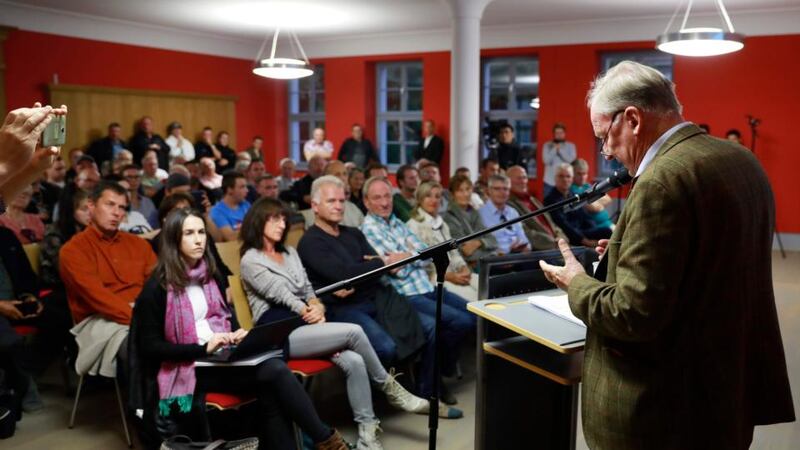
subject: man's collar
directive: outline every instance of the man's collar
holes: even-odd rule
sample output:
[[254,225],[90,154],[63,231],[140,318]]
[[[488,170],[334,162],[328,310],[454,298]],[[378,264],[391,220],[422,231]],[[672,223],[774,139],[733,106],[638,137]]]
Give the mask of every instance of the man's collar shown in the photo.
[[[638,167],[634,178],[639,177],[646,169],[650,164],[654,158],[658,155],[660,150],[664,147],[668,148],[676,144],[678,142],[672,143],[672,137],[676,135],[682,136],[686,133],[677,133],[686,127],[693,124],[688,121],[684,121],[675,125],[662,134],[648,149]],[[665,146],[665,144],[670,144],[669,147]]]
[[121,232],[117,231],[111,236],[108,236],[99,229],[98,229],[96,225],[90,225],[88,228],[94,235],[97,239],[105,241],[114,242],[119,241]]

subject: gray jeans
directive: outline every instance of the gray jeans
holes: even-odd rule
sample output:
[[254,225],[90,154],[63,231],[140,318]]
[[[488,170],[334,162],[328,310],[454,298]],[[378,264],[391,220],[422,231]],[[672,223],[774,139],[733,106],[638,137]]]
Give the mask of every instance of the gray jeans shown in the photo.
[[327,322],[326,323],[300,326],[289,335],[290,358],[330,357],[332,362],[342,369],[346,377],[348,397],[355,421],[359,423],[370,423],[376,421],[371,398],[370,380],[378,384],[384,384],[388,375],[362,329],[358,324]]

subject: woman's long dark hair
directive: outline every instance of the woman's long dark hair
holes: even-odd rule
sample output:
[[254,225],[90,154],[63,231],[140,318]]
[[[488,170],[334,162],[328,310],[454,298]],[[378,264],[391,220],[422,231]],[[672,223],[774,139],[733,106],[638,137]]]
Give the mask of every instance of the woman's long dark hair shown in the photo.
[[83,201],[88,200],[89,196],[87,193],[79,189],[73,189],[71,193],[62,196],[59,202],[59,216],[55,224],[61,235],[62,243],[66,243],[79,231],[74,217],[74,213]]
[[288,234],[289,228],[288,220],[289,214],[287,210],[281,202],[272,198],[262,197],[254,203],[245,216],[241,225],[239,240],[241,241],[240,254],[242,256],[250,249],[262,250],[264,245],[263,241],[264,237],[264,228],[268,220],[273,217],[281,216],[288,221],[281,238],[275,245],[275,249],[279,252],[285,252],[285,241]]
[[[198,211],[188,208],[176,209],[167,215],[160,233],[160,247],[158,261],[154,274],[165,289],[169,287],[179,291],[183,289],[189,284],[188,269],[182,256],[180,248],[183,235],[183,227],[185,220],[189,217],[197,217],[205,224],[203,217]],[[216,264],[211,252],[208,249],[208,245],[215,245],[207,233],[206,247],[203,257],[207,267],[206,280],[211,279],[216,272]]]

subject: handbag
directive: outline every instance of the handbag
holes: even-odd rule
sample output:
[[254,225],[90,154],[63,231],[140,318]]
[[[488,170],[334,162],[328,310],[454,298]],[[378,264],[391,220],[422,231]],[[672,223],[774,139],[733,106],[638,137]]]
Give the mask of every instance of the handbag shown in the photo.
[[170,438],[162,442],[159,450],[257,450],[259,443],[258,438],[249,438],[232,441],[218,440],[210,442],[193,442],[188,436],[178,435]]

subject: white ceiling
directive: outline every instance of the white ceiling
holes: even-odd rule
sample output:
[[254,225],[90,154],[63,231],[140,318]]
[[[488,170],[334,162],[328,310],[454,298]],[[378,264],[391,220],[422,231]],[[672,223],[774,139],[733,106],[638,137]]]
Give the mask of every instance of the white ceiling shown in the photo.
[[[211,0],[0,0],[0,24],[38,31],[129,43],[243,57],[251,57],[265,35],[279,25],[295,28],[312,56],[328,55],[433,50],[449,48],[450,10],[445,0],[287,0],[281,1]],[[482,21],[485,48],[498,40],[509,45],[538,45],[567,42],[618,41],[652,39],[665,27],[679,0],[493,0],[486,9]],[[800,0],[725,0],[734,24],[741,31],[751,34],[773,34],[800,31]],[[699,13],[689,25],[721,25],[712,0],[695,0],[695,10]]]

